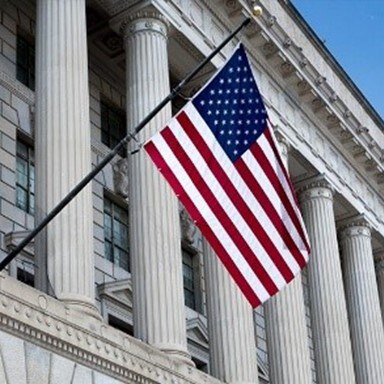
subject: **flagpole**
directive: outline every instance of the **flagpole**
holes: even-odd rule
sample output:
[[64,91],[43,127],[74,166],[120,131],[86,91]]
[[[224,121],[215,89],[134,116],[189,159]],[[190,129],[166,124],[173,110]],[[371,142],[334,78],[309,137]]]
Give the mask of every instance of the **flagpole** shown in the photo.
[[[46,227],[48,223],[60,213],[77,195],[113,158],[127,143],[131,141],[166,104],[174,99],[178,95],[180,91],[209,61],[220,52],[239,31],[250,23],[251,18],[247,17],[243,21],[218,47],[214,50],[193,70],[152,110],[135,128],[132,132],[128,133],[102,160],[99,164],[98,164],[58,203],[38,225],[0,262],[0,272],[21,252],[30,241]],[[254,12],[254,16],[261,15]]]

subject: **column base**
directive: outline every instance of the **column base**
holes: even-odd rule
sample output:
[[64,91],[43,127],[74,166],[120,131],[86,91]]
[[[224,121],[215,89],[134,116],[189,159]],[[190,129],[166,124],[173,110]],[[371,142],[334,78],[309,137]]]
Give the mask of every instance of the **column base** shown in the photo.
[[174,345],[175,346],[170,345],[158,344],[151,344],[152,346],[161,350],[161,351],[165,353],[171,358],[178,361],[179,362],[188,365],[195,368],[195,364],[192,360],[191,356],[187,350],[180,349],[180,346]]
[[97,307],[92,301],[88,299],[71,297],[65,296],[61,296],[56,298],[61,301],[64,302],[67,306],[77,312],[91,317],[97,320],[102,321],[104,320],[101,316]]

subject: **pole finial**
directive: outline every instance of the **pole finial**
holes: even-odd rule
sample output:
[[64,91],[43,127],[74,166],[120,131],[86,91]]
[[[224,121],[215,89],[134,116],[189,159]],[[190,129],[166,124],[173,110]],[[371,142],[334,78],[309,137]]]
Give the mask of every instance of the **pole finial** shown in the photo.
[[252,8],[252,12],[253,16],[258,17],[260,17],[262,15],[263,11],[261,6],[255,6]]

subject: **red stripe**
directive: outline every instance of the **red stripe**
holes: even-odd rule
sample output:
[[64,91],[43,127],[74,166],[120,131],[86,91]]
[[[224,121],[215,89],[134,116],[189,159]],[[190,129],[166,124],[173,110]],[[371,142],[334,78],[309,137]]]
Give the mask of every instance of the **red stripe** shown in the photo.
[[273,187],[281,198],[281,200],[298,232],[301,236],[303,240],[304,244],[306,244],[305,237],[302,226],[292,205],[286,193],[284,188],[269,161],[257,141],[254,146],[251,147],[251,152],[258,162],[263,169],[266,175],[270,181]]
[[[220,164],[214,156],[205,141],[195,127],[193,123],[185,113],[181,113],[177,118],[182,126],[184,126],[186,133],[199,151],[218,181],[226,192],[238,211],[247,223],[266,251],[287,282],[291,281],[294,275],[272,240],[267,233],[248,206]],[[291,252],[295,252],[296,256],[303,258],[285,227],[278,216],[277,213],[262,189],[256,192],[263,193],[271,208],[267,214],[271,219],[277,230],[281,229],[282,233],[285,228],[284,235],[291,240],[290,244],[293,248]],[[256,199],[260,201],[259,194],[254,191]],[[243,177],[245,183],[248,184],[247,179]],[[280,236],[284,239],[284,236]]]
[[244,277],[223,246],[205,220],[203,219],[201,214],[180,183],[152,141],[149,141],[144,147],[147,152],[171,186],[174,191],[179,197],[180,200],[187,210],[203,234],[225,266],[239,287],[250,303],[252,307],[256,307],[262,303],[255,292]]
[[[269,127],[269,125],[266,130],[264,132],[267,139],[277,159],[286,179],[291,190],[293,196],[296,203],[297,208],[298,210],[298,201],[296,195],[296,193],[290,178],[281,158],[279,151],[276,147],[274,140],[273,140],[271,131]],[[300,233],[304,243],[307,249],[308,253],[310,252],[310,246],[307,240],[307,238],[304,232],[301,224],[299,222]]]
[[[257,257],[233,222],[221,205],[185,151],[176,138],[171,130],[164,130],[160,133],[164,138],[174,154],[178,158],[179,162],[183,167],[190,178],[205,200],[210,207],[212,211],[231,237],[250,266],[255,272],[271,296],[279,290],[265,269],[260,262]],[[276,252],[275,247],[270,246],[270,252]],[[271,241],[268,245],[272,245]],[[184,114],[182,113],[178,118]]]
[[287,247],[302,269],[306,265],[306,261],[302,253],[293,239],[287,228],[285,224],[280,217],[275,208],[253,174],[245,163],[243,159],[239,159],[236,163],[235,166],[238,172],[239,172],[243,179],[247,180],[247,183],[250,189],[257,198],[262,206],[264,210],[273,223],[276,229],[279,233]]

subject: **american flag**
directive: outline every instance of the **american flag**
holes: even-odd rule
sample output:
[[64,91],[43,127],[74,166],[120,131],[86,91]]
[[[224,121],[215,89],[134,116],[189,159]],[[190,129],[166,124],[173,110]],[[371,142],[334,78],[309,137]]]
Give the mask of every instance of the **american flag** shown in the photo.
[[268,117],[243,46],[239,44],[234,53],[221,69],[195,97],[170,121],[166,127],[152,137],[145,145],[145,149],[160,171],[166,178],[186,209],[253,307],[257,306],[276,293],[293,278],[305,265],[308,259],[309,247],[307,236],[288,174],[284,166],[268,121]]

